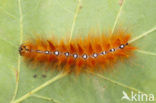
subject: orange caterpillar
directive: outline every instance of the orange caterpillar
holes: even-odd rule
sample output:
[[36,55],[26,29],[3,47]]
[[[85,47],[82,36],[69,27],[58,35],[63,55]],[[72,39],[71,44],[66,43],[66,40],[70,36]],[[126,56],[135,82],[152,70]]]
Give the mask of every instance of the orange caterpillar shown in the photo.
[[42,63],[48,66],[49,69],[55,69],[59,71],[62,71],[70,73],[74,72],[74,73],[78,74],[85,71],[85,70],[93,72],[94,71],[102,71],[110,66],[111,66],[118,61],[123,59],[128,58],[133,54],[133,51],[137,48],[128,43],[129,39],[130,41],[130,34],[121,30],[111,35],[105,36],[107,35],[102,34],[102,35],[98,37],[94,36],[90,36],[90,35],[83,39],[79,38],[73,39],[70,43],[68,42],[61,41],[58,43],[55,42],[55,40],[47,40],[37,39],[24,43],[20,46],[19,51],[20,55],[24,57],[25,60],[29,61],[33,64],[38,64]]

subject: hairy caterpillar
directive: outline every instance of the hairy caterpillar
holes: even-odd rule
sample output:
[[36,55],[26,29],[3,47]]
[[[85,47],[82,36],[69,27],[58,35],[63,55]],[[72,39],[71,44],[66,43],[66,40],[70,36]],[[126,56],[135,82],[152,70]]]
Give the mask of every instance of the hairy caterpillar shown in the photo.
[[35,64],[42,63],[46,65],[51,69],[55,69],[59,71],[63,71],[71,73],[72,72],[78,74],[85,71],[85,70],[92,71],[100,71],[105,69],[112,65],[118,61],[123,59],[128,58],[133,54],[133,51],[137,48],[128,43],[130,39],[130,34],[123,31],[124,30],[119,30],[119,31],[113,34],[106,35],[104,34],[98,37],[89,35],[85,38],[84,39],[78,38],[73,39],[71,42],[60,41],[59,43],[56,43],[55,40],[51,39],[46,40],[37,38],[37,39],[24,43],[20,46],[19,51],[20,55],[24,57],[25,60],[30,61]]

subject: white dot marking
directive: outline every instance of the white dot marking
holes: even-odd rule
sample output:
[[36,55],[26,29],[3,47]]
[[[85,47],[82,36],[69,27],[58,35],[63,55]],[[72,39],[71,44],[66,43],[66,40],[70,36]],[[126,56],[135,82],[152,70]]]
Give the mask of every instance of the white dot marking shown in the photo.
[[55,55],[59,55],[59,51],[55,51],[54,53]]
[[97,53],[94,53],[93,56],[94,57],[96,58],[98,55]]
[[76,58],[79,56],[76,54],[74,54],[73,57]]
[[85,53],[82,57],[85,59],[87,59],[87,55]]

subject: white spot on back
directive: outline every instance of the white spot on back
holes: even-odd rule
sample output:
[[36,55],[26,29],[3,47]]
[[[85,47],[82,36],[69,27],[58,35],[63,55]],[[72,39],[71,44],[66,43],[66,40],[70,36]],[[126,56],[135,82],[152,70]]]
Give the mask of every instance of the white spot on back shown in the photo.
[[98,55],[97,53],[94,53],[93,56],[94,57],[96,58]]
[[54,53],[55,55],[59,55],[59,51],[55,51]]
[[87,59],[87,55],[85,53],[82,57],[85,59]]
[[73,54],[73,57],[76,58],[79,56],[77,54]]

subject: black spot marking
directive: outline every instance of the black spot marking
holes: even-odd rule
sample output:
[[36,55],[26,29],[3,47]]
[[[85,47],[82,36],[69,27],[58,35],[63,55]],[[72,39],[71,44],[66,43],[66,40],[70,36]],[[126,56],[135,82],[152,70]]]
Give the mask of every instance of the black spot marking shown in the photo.
[[35,78],[38,76],[35,74],[32,76]]
[[42,77],[44,78],[48,77],[44,74],[42,74]]
[[24,46],[24,47],[26,51],[30,51],[27,46]]

